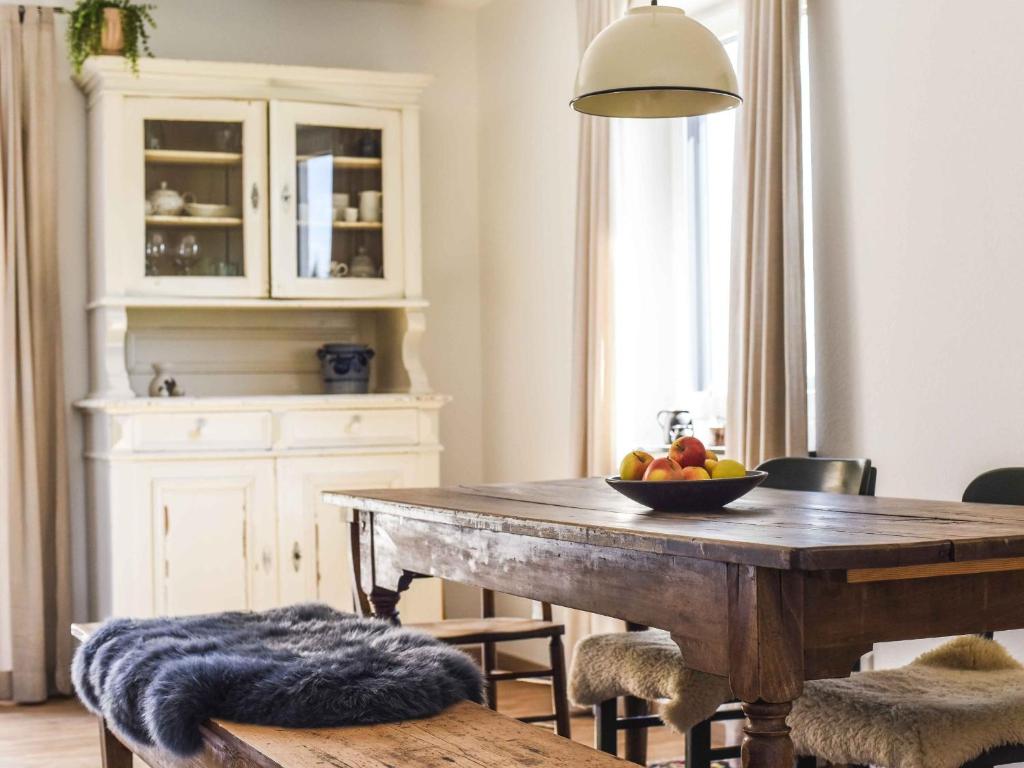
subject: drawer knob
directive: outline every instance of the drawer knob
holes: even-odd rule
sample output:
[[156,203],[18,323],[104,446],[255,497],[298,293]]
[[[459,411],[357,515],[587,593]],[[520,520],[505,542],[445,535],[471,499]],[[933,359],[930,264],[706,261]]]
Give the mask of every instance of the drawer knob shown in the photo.
[[293,544],[292,557],[293,568],[297,573],[301,566],[302,554],[300,545],[298,541]]
[[195,427],[193,429],[190,436],[194,439],[201,437],[203,431],[207,424],[207,420],[204,418],[198,418],[195,423]]
[[350,434],[357,434],[361,431],[362,423],[362,416],[357,414],[351,417],[351,418],[345,431]]

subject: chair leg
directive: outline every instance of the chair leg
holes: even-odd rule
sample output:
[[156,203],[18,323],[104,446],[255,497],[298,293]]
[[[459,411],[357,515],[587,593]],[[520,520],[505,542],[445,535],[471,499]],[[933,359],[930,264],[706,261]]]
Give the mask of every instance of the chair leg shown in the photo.
[[685,753],[685,768],[711,768],[711,722],[706,720],[689,729],[686,734]]
[[482,644],[482,663],[484,675],[487,681],[486,692],[486,698],[487,706],[492,710],[497,711],[498,705],[498,700],[497,681],[491,680],[490,675],[497,669],[496,654],[496,644],[486,642]]
[[616,723],[618,712],[617,699],[610,699],[602,702],[594,707],[595,729],[595,749],[613,755],[617,755],[617,730]]
[[797,763],[796,768],[817,768],[817,761],[816,757],[802,756],[797,758]]
[[553,704],[556,717],[556,733],[560,736],[571,739],[571,724],[569,706],[567,694],[567,685],[564,652],[560,635],[553,635],[550,640],[549,648],[550,658],[550,667],[552,671],[552,692]]
[[[648,728],[631,728],[626,731],[625,738],[625,760],[646,766]],[[628,696],[625,699],[625,713],[626,717],[648,715],[648,701],[636,697]]]

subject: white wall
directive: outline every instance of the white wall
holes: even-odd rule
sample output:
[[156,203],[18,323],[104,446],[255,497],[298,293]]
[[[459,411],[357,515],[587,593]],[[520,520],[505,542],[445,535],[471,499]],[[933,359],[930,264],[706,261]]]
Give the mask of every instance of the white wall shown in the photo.
[[[442,480],[447,483],[479,481],[482,476],[480,263],[478,253],[478,148],[476,15],[472,9],[362,0],[176,0],[157,4],[153,49],[157,56],[425,72],[437,77],[423,97],[422,122],[424,293],[431,300],[425,358],[434,388],[455,398],[442,414]],[[78,399],[87,392],[87,338],[85,333],[86,229],[85,104],[64,67],[59,79],[60,249],[68,399]],[[81,423],[69,409],[77,618],[87,614],[87,597]],[[64,17],[59,17],[59,34],[63,37]]]
[[571,476],[570,401],[574,247],[578,117],[569,107],[578,59],[575,7],[574,0],[495,0],[480,10],[478,31],[481,151],[480,176],[480,243],[483,304],[484,474],[488,482],[536,480]]
[[[570,416],[574,247],[578,116],[568,107],[578,61],[575,0],[494,0],[479,11],[478,42],[481,153],[480,172],[480,243],[482,287],[484,476],[488,482],[539,480],[572,476]],[[503,650],[543,663],[547,648],[538,642],[503,645]],[[529,615],[530,602],[501,596],[497,606],[502,613]]]
[[[951,0],[809,0],[817,297],[818,441],[821,454],[869,456],[879,466],[879,495],[957,499],[973,476],[995,466],[1024,465],[1024,408],[1024,353],[1018,338],[1022,318],[1024,166],[1020,129],[1024,108],[1017,97],[1024,86],[1018,31],[1024,26],[1024,3],[995,0],[966,7]],[[907,645],[898,653],[887,650],[888,661],[904,660],[918,649]]]

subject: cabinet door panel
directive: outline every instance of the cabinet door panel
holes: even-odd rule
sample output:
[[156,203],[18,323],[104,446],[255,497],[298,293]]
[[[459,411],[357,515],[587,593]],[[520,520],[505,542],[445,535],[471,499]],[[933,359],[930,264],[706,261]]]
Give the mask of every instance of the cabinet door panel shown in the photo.
[[275,515],[273,505],[273,461],[253,461],[172,462],[149,465],[150,493],[153,505],[155,603],[156,613],[175,615],[227,610],[264,609],[278,603]]
[[[384,454],[324,458],[278,459],[279,558],[282,562],[281,597],[283,604],[305,600],[320,600],[342,610],[353,610],[349,536],[345,510],[324,503],[321,498],[323,491],[400,487],[432,484],[422,471],[421,464],[425,460],[436,464],[436,456],[424,457],[417,454]],[[441,588],[438,579],[416,580],[401,600],[402,621],[434,621],[441,618]]]
[[266,189],[267,169],[266,140],[266,102],[133,97],[126,99],[124,203],[121,250],[127,293],[134,294],[221,297],[262,297],[268,295]]
[[271,294],[277,298],[357,298],[398,297],[404,294],[404,265],[401,113],[396,110],[277,101],[270,102],[271,169],[271,224],[273,251]]
[[158,488],[163,511],[163,612],[170,614],[201,613],[225,610],[245,610],[250,604],[248,584],[249,556],[246,545],[247,523],[247,503],[245,487],[198,487],[194,484],[171,485]]

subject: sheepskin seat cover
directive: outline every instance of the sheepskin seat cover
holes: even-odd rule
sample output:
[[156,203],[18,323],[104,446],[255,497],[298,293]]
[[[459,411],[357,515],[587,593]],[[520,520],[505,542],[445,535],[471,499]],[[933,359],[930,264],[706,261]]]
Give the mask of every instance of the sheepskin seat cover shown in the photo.
[[795,703],[789,721],[797,754],[811,755],[836,763],[870,764],[887,768],[957,768],[989,748],[1024,742],[1024,669],[998,642],[965,635],[924,654],[903,668],[857,673],[848,678],[806,682],[802,697]]
[[637,632],[599,634],[586,637],[576,645],[570,676],[569,696],[576,705],[591,706],[610,699],[628,695],[658,703],[661,718],[678,731],[684,731],[714,714],[718,707],[731,698],[731,690],[727,679],[686,668],[680,651],[668,632],[657,629]]

